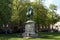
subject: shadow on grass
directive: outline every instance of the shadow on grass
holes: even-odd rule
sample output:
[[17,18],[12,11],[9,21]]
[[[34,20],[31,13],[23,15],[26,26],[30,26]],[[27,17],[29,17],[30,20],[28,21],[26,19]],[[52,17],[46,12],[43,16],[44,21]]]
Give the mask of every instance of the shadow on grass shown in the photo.
[[40,32],[39,34],[39,38],[48,39],[60,39],[60,33],[56,32]]
[[19,36],[22,34],[0,34],[0,40],[6,40],[11,39],[11,38],[15,40],[17,38],[22,38],[22,36]]
[[[39,37],[35,38],[30,38],[31,40],[39,38],[37,39],[51,39],[60,40],[60,33],[53,32],[55,33],[47,32],[42,32],[38,33],[39,35]],[[21,34],[0,34],[0,40],[8,40],[9,39],[16,40],[20,38],[22,39],[22,38]]]

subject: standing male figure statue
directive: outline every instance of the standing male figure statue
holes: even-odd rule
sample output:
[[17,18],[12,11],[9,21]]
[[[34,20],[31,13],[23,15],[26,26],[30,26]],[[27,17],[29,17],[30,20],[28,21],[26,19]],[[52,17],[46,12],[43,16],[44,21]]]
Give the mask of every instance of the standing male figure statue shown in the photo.
[[29,19],[32,15],[33,17],[33,11],[32,6],[31,6],[27,8],[27,13],[26,14]]

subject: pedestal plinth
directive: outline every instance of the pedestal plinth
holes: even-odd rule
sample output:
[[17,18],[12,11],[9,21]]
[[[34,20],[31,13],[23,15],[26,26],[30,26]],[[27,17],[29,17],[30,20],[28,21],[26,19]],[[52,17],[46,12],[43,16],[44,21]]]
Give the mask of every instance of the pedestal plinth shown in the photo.
[[35,22],[31,20],[27,20],[29,21],[25,22],[25,32],[21,35],[25,38],[37,37],[38,35],[39,34],[35,33]]

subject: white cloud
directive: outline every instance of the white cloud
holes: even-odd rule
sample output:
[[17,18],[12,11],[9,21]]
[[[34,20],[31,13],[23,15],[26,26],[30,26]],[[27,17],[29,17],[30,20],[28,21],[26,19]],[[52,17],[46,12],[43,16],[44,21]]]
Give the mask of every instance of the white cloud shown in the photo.
[[34,2],[34,0],[29,0],[32,2]]
[[45,2],[45,6],[47,6],[48,7],[50,3],[51,5],[53,2],[53,0],[46,0]]
[[60,10],[58,10],[57,13],[58,14],[60,15]]

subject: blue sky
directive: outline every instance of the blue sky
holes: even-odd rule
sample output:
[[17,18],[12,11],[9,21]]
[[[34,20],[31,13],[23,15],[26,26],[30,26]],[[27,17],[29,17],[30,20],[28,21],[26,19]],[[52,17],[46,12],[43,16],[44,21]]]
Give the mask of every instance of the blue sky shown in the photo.
[[45,4],[48,8],[49,4],[53,4],[57,5],[57,14],[59,14],[60,16],[60,0],[46,0],[45,3]]

